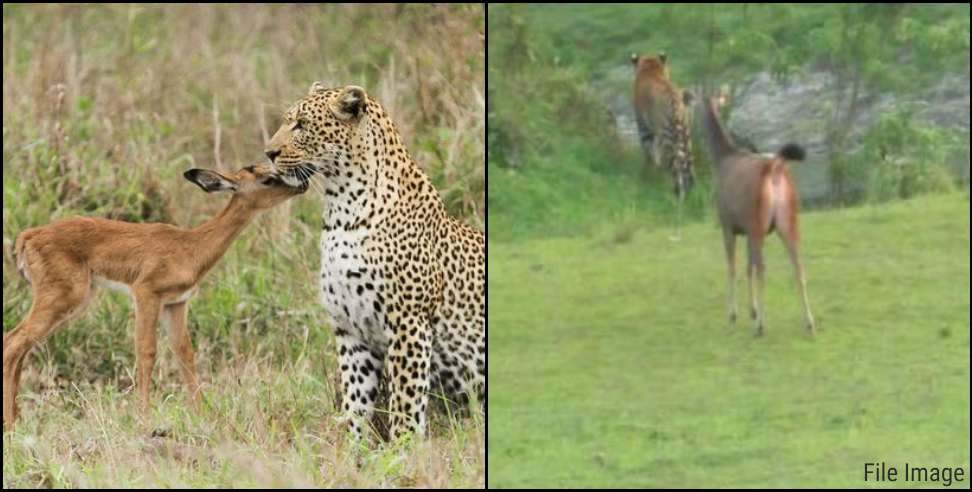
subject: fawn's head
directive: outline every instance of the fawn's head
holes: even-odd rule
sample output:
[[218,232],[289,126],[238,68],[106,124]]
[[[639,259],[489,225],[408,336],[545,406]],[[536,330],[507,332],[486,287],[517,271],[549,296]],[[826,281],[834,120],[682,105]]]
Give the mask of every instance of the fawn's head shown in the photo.
[[304,193],[308,187],[308,180],[301,180],[294,185],[287,183],[268,166],[263,165],[245,167],[231,174],[227,174],[205,169],[192,169],[184,173],[184,177],[208,193],[226,191],[231,192],[237,199],[244,200],[253,207],[259,209],[265,209],[270,208],[294,196]]

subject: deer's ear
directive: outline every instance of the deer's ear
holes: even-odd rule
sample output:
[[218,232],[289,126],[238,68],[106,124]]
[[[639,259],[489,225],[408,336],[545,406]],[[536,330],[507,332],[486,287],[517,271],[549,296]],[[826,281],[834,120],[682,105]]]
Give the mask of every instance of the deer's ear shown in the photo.
[[233,191],[237,190],[237,183],[214,171],[202,169],[192,169],[184,173],[184,178],[197,185],[206,192]]

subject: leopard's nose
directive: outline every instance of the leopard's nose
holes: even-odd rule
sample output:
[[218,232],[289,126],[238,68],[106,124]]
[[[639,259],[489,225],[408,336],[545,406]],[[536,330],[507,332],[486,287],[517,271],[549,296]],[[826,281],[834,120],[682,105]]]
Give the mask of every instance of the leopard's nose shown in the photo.
[[271,150],[267,149],[269,150],[265,150],[265,153],[271,162],[271,163],[274,162],[276,157],[280,155],[281,152],[278,150]]

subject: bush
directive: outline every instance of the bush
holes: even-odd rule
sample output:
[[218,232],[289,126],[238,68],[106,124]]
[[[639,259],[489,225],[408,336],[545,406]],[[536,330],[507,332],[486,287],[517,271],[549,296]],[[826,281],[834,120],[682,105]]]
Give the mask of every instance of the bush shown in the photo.
[[[734,86],[761,72],[770,72],[781,84],[805,70],[834,73],[834,87],[828,88],[824,114],[813,114],[824,130],[830,130],[826,154],[833,159],[834,204],[850,204],[870,198],[869,188],[880,185],[886,189],[877,196],[905,196],[949,188],[947,176],[940,165],[917,161],[909,149],[892,149],[892,156],[909,162],[875,170],[874,157],[854,150],[857,146],[856,123],[876,93],[908,98],[949,72],[968,64],[968,6],[868,5],[817,6],[744,4],[729,9],[713,5],[682,6],[658,5],[591,5],[553,6],[489,5],[489,102],[490,218],[495,222],[491,239],[516,231],[538,235],[579,232],[593,223],[620,217],[625,213],[662,224],[673,216],[670,176],[643,168],[641,154],[624,148],[613,134],[614,125],[607,116],[608,99],[629,96],[627,55],[668,51],[673,77],[680,85],[711,91],[723,84]],[[688,216],[701,217],[711,201],[704,184],[689,196]],[[697,158],[700,183],[710,178],[707,159]],[[940,149],[929,149],[924,158]],[[908,134],[909,139],[927,138]]]
[[[846,174],[842,177],[844,189],[856,189],[856,196],[872,201],[881,202],[896,199],[903,199],[926,193],[939,193],[953,191],[956,185],[956,180],[953,170],[953,160],[958,153],[965,151],[967,142],[956,132],[919,123],[906,108],[883,115],[864,136],[862,146],[846,160]],[[864,187],[856,187],[848,183],[862,183]]]
[[[511,239],[516,237],[585,234],[608,222],[635,217],[643,224],[673,223],[676,212],[670,174],[666,171],[645,168],[640,150],[624,144],[617,132],[608,99],[614,96],[595,89],[589,69],[575,60],[577,53],[570,47],[551,42],[555,37],[538,35],[537,22],[522,22],[525,17],[534,18],[529,9],[521,6],[490,7],[490,59],[488,152],[490,177],[488,195],[492,239]],[[698,163],[700,179],[695,190],[688,198],[684,217],[698,219],[708,207],[709,199],[705,163],[700,159]],[[619,63],[627,63],[626,55],[618,57]]]

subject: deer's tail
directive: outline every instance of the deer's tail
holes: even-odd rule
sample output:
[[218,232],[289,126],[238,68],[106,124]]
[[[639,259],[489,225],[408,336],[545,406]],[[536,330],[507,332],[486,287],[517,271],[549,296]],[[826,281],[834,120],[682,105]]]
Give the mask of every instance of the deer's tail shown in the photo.
[[790,161],[803,161],[806,157],[806,153],[803,147],[794,143],[788,143],[779,150],[777,154],[780,158]]

